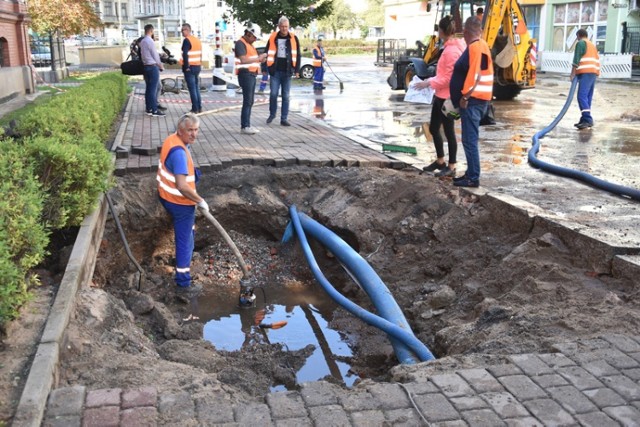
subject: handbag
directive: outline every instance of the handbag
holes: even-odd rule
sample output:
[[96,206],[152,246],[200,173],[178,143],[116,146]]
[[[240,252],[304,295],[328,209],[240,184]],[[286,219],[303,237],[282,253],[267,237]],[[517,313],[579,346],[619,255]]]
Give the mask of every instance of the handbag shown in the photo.
[[141,59],[137,59],[122,62],[120,67],[123,74],[125,75],[129,75],[133,76],[138,75],[142,75],[144,72],[144,65]]

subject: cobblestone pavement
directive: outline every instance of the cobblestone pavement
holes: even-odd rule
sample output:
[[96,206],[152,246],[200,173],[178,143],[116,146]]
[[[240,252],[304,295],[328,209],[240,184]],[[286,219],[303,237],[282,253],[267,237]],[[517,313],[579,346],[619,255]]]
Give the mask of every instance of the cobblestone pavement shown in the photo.
[[[43,426],[176,426],[209,425],[341,426],[422,425],[445,426],[574,426],[640,426],[640,336],[607,335],[597,339],[557,344],[550,353],[515,355],[503,358],[460,362],[456,359],[444,358],[434,362],[394,368],[393,383],[376,383],[367,379],[350,390],[324,382],[304,383],[299,390],[269,393],[261,400],[232,405],[223,395],[194,399],[187,393],[169,394],[151,387],[91,390],[81,385],[55,389],[49,394]],[[194,148],[194,158],[201,168],[214,170],[238,164],[287,165],[402,167],[403,163],[351,140],[313,119],[292,115],[290,128],[279,126],[279,118],[267,127],[268,106],[257,96],[251,123],[262,131],[256,135],[241,135],[239,123],[241,97],[227,98],[226,93],[204,92],[204,110],[198,144]],[[116,174],[154,171],[158,158],[157,149],[168,134],[173,131],[178,117],[189,109],[186,94],[165,94],[161,101],[168,105],[167,117],[144,116],[144,103],[141,88],[137,88],[129,101],[124,122],[113,148],[118,155]]]

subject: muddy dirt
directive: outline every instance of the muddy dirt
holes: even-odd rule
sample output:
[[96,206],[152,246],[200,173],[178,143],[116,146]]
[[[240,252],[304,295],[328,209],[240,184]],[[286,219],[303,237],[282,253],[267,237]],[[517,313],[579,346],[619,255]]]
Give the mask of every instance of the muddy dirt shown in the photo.
[[[288,221],[287,207],[292,204],[338,234],[368,260],[392,292],[418,338],[439,358],[452,355],[494,355],[550,351],[551,344],[609,332],[636,333],[640,323],[638,296],[632,284],[591,270],[578,254],[571,253],[557,235],[539,233],[494,217],[476,196],[463,195],[450,184],[414,170],[236,167],[219,172],[208,172],[199,187],[219,222],[226,228],[242,252],[255,278],[267,287],[285,287],[293,295],[303,286],[316,286],[297,245],[279,243]],[[213,393],[231,401],[260,398],[276,384],[295,389],[295,373],[312,351],[311,347],[293,351],[261,339],[248,340],[240,351],[221,351],[202,339],[203,323],[194,314],[194,301],[176,294],[172,280],[173,250],[171,223],[155,197],[155,175],[122,177],[112,195],[132,250],[147,274],[138,292],[136,270],[129,261],[110,216],[91,287],[82,290],[70,328],[60,371],[59,387],[79,383],[91,388],[154,386],[163,391],[188,391],[193,397]],[[242,273],[235,259],[211,225],[198,216],[192,272],[207,296],[236,293]],[[397,362],[385,335],[338,308],[329,323],[350,338],[354,356],[348,362],[360,378],[389,381],[388,372]],[[348,277],[325,250],[315,244],[314,250],[326,276],[349,298],[370,309],[366,296]]]

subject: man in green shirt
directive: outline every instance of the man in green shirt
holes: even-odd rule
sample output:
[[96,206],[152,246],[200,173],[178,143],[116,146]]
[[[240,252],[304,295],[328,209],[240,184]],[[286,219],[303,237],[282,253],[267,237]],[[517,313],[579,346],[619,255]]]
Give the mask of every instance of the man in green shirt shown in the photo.
[[571,80],[578,78],[578,91],[577,98],[581,114],[580,121],[574,125],[579,129],[591,128],[594,123],[591,113],[591,106],[594,90],[596,78],[600,73],[600,68],[599,55],[597,49],[593,43],[589,40],[587,31],[583,29],[579,29],[576,34],[578,40],[575,47],[571,73]]

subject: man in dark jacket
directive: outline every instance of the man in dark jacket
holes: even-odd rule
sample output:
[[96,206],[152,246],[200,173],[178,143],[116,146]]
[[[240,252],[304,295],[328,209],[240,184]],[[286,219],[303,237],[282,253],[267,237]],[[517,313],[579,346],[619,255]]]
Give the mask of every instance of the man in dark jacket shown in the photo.
[[292,75],[299,75],[301,55],[300,44],[298,38],[294,34],[289,31],[289,20],[283,16],[278,21],[278,31],[273,32],[270,37],[266,47],[267,57],[267,66],[270,76],[270,95],[269,116],[267,120],[267,124],[271,123],[276,117],[277,109],[278,94],[281,88],[282,105],[281,116],[280,122],[282,126],[291,126],[288,120],[289,106],[289,97]]

